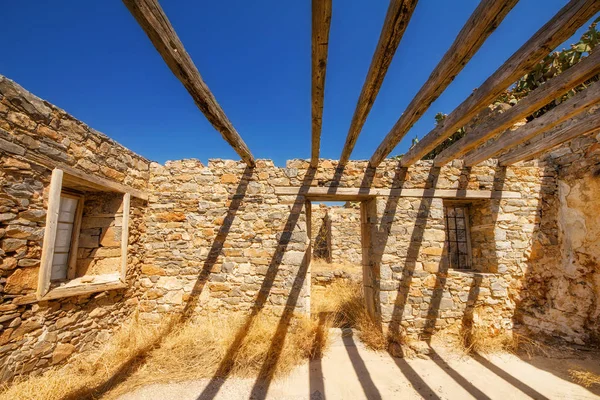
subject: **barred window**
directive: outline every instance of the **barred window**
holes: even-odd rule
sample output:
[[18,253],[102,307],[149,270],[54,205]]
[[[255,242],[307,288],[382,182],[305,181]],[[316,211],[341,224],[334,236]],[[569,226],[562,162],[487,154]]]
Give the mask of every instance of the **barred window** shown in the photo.
[[469,211],[467,204],[451,204],[445,204],[446,238],[446,242],[448,262],[450,268],[459,269],[472,269],[471,252],[471,248],[468,217]]

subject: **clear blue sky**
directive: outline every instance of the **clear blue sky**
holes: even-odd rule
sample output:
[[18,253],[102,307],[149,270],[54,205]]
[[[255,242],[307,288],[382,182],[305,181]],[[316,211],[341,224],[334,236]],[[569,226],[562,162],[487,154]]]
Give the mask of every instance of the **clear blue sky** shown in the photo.
[[[57,2],[37,1],[7,1],[2,6],[0,73],[14,80],[35,94],[66,110],[79,119],[147,158],[161,162],[172,159],[198,158],[204,162],[209,158],[239,158],[205,119],[183,87],[170,71],[121,1],[62,0]],[[308,158],[310,154],[310,0],[287,1],[275,0],[183,1],[163,0],[161,4],[203,77],[230,119],[257,158],[272,158],[278,166],[293,158]],[[368,159],[443,55],[477,4],[478,0],[420,0],[354,151],[351,159]],[[376,45],[388,3],[384,0],[334,0],[327,74],[321,152],[323,158],[339,158],[355,106]],[[413,136],[423,137],[433,126],[435,112],[449,113],[565,4],[567,0],[521,0],[462,72],[409,133],[392,154],[405,153]],[[587,23],[575,36],[579,38]]]

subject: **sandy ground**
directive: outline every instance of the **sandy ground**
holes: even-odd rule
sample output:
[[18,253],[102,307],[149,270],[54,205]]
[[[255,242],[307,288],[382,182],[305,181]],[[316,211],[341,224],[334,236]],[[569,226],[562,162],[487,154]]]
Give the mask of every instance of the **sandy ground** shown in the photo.
[[120,400],[141,400],[268,399],[308,399],[312,400],[331,399],[489,399],[600,399],[600,391],[593,392],[570,381],[568,377],[568,369],[577,366],[597,370],[600,366],[600,360],[590,359],[585,360],[537,358],[524,360],[512,355],[506,354],[475,358],[462,356],[437,348],[431,357],[406,360],[367,350],[356,338],[332,329],[332,345],[323,359],[300,366],[288,377],[272,382],[267,391],[264,384],[254,387],[254,380],[233,378],[210,383],[208,379],[181,383],[151,385],[121,397]]

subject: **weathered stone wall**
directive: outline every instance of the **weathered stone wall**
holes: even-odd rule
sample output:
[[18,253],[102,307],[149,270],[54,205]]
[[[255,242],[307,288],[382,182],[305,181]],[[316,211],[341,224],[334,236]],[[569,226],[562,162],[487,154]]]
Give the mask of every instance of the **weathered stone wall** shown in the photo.
[[[194,159],[153,166],[150,179],[152,192],[146,224],[148,228],[147,248],[142,285],[146,291],[142,305],[147,317],[159,319],[156,313],[184,309],[188,303],[204,311],[241,310],[259,307],[281,313],[285,304],[301,312],[308,310],[310,272],[306,264],[309,239],[304,196],[275,195],[276,186],[326,186],[336,179],[335,161],[324,160],[313,176],[307,173],[308,163],[301,160],[290,161],[286,168],[277,168],[267,161],[260,161],[255,171],[244,170],[244,164],[228,161],[212,160],[207,167]],[[350,162],[337,184],[341,187],[362,187],[366,182],[377,188],[422,188],[486,190],[497,189],[521,193],[521,199],[487,200],[486,207],[479,207],[479,220],[487,235],[492,234],[495,242],[485,248],[485,271],[499,271],[492,274],[448,271],[444,255],[445,230],[442,198],[432,198],[379,196],[369,226],[371,238],[369,261],[373,274],[375,301],[385,324],[400,324],[413,334],[458,323],[467,307],[475,308],[482,321],[499,329],[512,327],[512,315],[515,305],[514,298],[529,250],[538,212],[542,170],[534,163],[519,168],[499,169],[492,163],[473,168],[469,173],[455,166],[433,169],[430,162],[422,162],[407,170],[395,170],[396,163],[390,161],[383,164],[374,174],[365,176],[366,162]]]
[[[34,96],[13,82],[0,75],[0,380],[5,380],[18,373],[38,372],[49,366],[60,362],[72,353],[89,348],[96,343],[104,342],[135,308],[135,299],[132,288],[89,295],[37,302],[35,296],[37,286],[51,172],[45,164],[66,164],[88,174],[123,183],[139,189],[146,189],[149,170],[149,162],[75,119],[62,110]],[[132,287],[137,283],[137,269],[143,253],[142,243],[144,203],[132,198],[129,245],[128,281]]]
[[[362,261],[361,240],[361,231],[360,208],[349,208],[341,206],[327,206],[323,204],[314,203],[312,207],[312,220],[311,239],[314,244],[317,239],[317,235],[324,229],[326,235],[329,235],[329,239],[330,263],[361,265]],[[329,219],[329,231],[327,231],[324,220],[326,213]],[[315,250],[313,245],[313,256],[315,255]]]
[[544,157],[547,164],[544,180],[543,201],[540,213],[541,223],[535,233],[533,250],[527,264],[527,274],[523,284],[517,316],[530,330],[564,338],[581,344],[591,341],[599,342],[600,334],[599,318],[600,314],[600,212],[598,199],[600,195],[600,135],[596,133],[577,138]]

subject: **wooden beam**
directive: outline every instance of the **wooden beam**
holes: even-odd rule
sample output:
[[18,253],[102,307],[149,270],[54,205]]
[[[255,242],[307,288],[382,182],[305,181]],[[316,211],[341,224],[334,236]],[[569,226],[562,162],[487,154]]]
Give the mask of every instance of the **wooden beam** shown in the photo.
[[[340,160],[340,165],[345,165],[348,161],[361,131],[378,94],[390,64],[406,29],[416,6],[418,0],[391,0],[387,12],[377,46],[357,103]],[[508,0],[514,2],[518,0]]]
[[594,132],[600,132],[600,109],[596,109],[583,112],[576,117],[555,127],[544,135],[539,135],[534,138],[525,146],[515,148],[498,158],[499,165],[506,166],[514,164],[520,161],[532,159],[554,147],[580,136]]
[[129,228],[130,212],[130,207],[131,197],[129,193],[125,193],[123,196],[122,227],[121,238],[121,266],[120,277],[122,282],[126,284],[127,265],[128,257]]
[[473,166],[498,154],[505,150],[509,149],[527,141],[534,137],[547,131],[571,118],[575,115],[579,114],[595,104],[600,103],[600,84],[597,83],[592,85],[538,118],[535,119],[513,131],[507,131],[501,135],[494,141],[488,145],[479,148],[464,156],[464,166]]
[[330,26],[332,10],[332,0],[312,0],[312,127],[311,150],[311,167],[317,167],[319,158],[323,108],[328,48]]
[[52,267],[58,222],[60,206],[60,199],[62,187],[63,171],[59,169],[54,169],[52,173],[47,204],[46,226],[45,227],[40,266],[38,276],[37,295],[38,300],[47,294],[50,288]]
[[332,193],[330,188],[326,187],[275,187],[275,194],[281,196],[295,196],[302,194],[313,200],[325,201],[336,199],[352,200],[361,199],[367,199],[376,196],[417,197],[460,198],[484,199],[489,198],[521,198],[520,192],[502,191],[478,190],[442,189],[395,189],[363,188],[338,188]]
[[157,0],[123,0],[124,3],[148,36],[152,43],[176,77],[180,80],[191,96],[198,107],[208,120],[238,154],[247,165],[254,166],[255,162],[253,156],[241,137],[235,129],[203,80],[199,72],[191,59],[159,4]]
[[[480,125],[439,154],[434,161],[435,166],[440,167],[453,160],[460,157],[504,131],[508,129],[516,123],[533,113],[575,87],[591,78],[600,72],[600,52],[595,52],[578,63],[557,76],[551,79],[531,92],[514,106],[503,113]],[[595,96],[589,96],[588,100],[593,102],[587,106],[593,104]]]
[[458,34],[453,44],[445,54],[422,87],[374,153],[370,160],[371,166],[377,166],[389,155],[414,124],[455,78],[517,2],[519,0],[482,0]]
[[[493,74],[475,91],[452,112],[446,118],[443,122],[431,131],[403,156],[400,161],[401,166],[407,167],[419,160],[462,127],[482,110],[490,104],[506,89],[529,71],[550,52],[570,37],[600,9],[600,2],[596,0],[571,0],[547,23],[539,30]],[[371,166],[377,166],[383,158],[379,157],[371,160]]]

